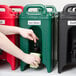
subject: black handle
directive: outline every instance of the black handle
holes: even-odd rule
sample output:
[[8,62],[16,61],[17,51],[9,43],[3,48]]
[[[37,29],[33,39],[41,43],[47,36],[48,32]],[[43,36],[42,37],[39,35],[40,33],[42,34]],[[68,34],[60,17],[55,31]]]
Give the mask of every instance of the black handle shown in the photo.
[[64,13],[70,15],[76,15],[76,4],[69,4],[65,6],[64,5],[63,12]]

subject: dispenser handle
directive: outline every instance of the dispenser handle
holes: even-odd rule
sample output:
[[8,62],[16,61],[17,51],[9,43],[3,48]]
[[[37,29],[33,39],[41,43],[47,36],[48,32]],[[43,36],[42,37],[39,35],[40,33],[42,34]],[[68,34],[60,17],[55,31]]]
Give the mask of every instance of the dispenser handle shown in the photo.
[[[57,12],[56,8],[53,6],[49,5],[45,7],[48,8],[52,9],[51,13],[52,12]],[[47,10],[47,12],[48,12],[48,11]]]
[[[24,13],[28,15],[41,15],[46,14],[47,11],[45,6],[41,4],[28,4],[30,5],[26,5],[23,10]],[[32,12],[27,11],[32,8],[38,8],[42,9],[42,11]]]
[[[23,12],[23,8],[25,7],[21,6],[10,6],[11,9],[16,8],[13,10],[17,9],[21,9]],[[19,12],[20,12],[20,11],[19,10]]]
[[76,4],[69,4],[65,6],[64,5],[63,12],[64,13],[70,15],[76,15]]
[[0,5],[0,9],[3,9],[4,7],[5,11],[0,11],[0,13],[6,13],[7,14],[12,13],[12,10],[6,5]]

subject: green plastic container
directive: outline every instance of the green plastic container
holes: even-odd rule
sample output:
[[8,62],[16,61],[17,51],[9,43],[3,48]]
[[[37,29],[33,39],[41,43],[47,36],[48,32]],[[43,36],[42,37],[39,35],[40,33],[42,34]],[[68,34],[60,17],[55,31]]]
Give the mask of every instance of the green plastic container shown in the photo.
[[[52,16],[48,15],[47,11],[45,6],[41,4],[29,4],[31,5],[26,5],[24,8],[22,13],[21,14],[19,18],[20,18],[19,21],[20,19],[19,24],[20,22],[20,27],[25,28],[32,29],[38,37],[39,39],[38,43],[39,41],[39,46],[41,50],[41,58],[42,62],[46,67],[48,72],[51,72],[53,68],[52,59],[53,54],[52,56],[53,52],[52,54],[53,50],[52,52],[52,43],[53,45],[52,40]],[[35,42],[29,40],[22,37],[20,37],[20,48],[24,51],[22,52],[29,53],[30,53],[30,49],[31,51],[33,47],[33,43]],[[20,68],[21,66],[21,71],[25,70],[24,69],[28,67],[28,65],[22,61],[21,60],[21,64]],[[38,8],[39,10],[39,8],[43,11],[33,12],[29,12],[28,10],[32,8]]]

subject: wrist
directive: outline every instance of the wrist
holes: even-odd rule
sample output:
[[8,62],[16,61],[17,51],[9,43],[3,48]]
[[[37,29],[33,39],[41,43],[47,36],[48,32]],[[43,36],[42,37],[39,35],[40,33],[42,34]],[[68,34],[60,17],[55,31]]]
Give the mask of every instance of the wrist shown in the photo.
[[20,34],[20,32],[22,28],[18,27],[15,27],[14,33],[15,31],[16,34]]
[[27,54],[23,52],[20,57],[21,60],[24,61],[26,60],[24,59],[26,59],[28,54]]
[[17,33],[20,34],[21,28],[17,27]]

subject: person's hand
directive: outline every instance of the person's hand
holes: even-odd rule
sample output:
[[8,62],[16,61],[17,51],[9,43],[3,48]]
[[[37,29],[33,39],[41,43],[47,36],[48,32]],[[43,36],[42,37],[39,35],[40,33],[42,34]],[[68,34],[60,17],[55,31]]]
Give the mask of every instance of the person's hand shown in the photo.
[[34,34],[33,30],[29,29],[20,28],[19,32],[22,37],[32,40],[34,40],[35,44],[37,39],[38,41],[38,37]]
[[26,54],[24,58],[22,60],[28,64],[34,65],[37,66],[40,64],[40,57],[38,56],[33,55],[29,54]]

